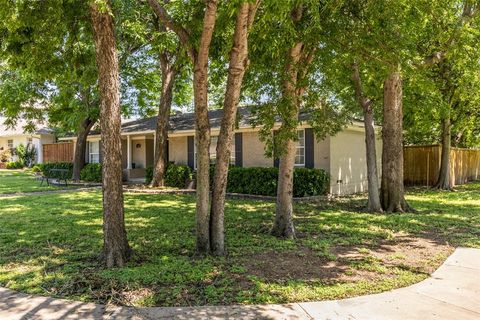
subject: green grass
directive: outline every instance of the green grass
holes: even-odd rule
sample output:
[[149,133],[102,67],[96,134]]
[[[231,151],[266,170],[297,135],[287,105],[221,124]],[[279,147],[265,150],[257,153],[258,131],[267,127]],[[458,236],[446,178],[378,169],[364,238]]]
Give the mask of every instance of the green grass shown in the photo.
[[43,191],[54,190],[65,187],[47,186],[46,182],[43,183],[43,186],[40,186],[40,181],[36,179],[33,173],[29,171],[19,170],[10,170],[0,169],[0,194],[7,194],[29,192],[34,192]]
[[149,306],[158,305],[164,306],[251,303],[276,303],[341,298],[387,290],[408,285],[426,278],[452,251],[452,246],[480,247],[480,182],[459,188],[457,192],[412,191],[407,199],[419,212],[406,214],[370,214],[359,212],[364,199],[360,197],[347,198],[331,204],[304,204],[295,206],[295,221],[298,237],[297,241],[280,241],[269,235],[274,213],[274,204],[257,201],[227,200],[226,221],[228,256],[224,258],[203,258],[195,256],[194,218],[195,197],[188,195],[153,195],[125,194],[126,224],[129,241],[135,252],[133,259],[126,268],[106,270],[98,263],[98,255],[102,245],[102,226],[101,193],[97,191],[54,194],[31,197],[22,196],[0,199],[0,285],[30,293],[90,301]]

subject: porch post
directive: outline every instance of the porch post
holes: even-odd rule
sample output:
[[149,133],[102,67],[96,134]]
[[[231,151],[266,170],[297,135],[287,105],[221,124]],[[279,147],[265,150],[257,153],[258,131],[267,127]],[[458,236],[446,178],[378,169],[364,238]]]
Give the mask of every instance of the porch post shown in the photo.
[[153,150],[154,158],[155,160],[156,150],[156,132],[153,133],[154,137],[153,141],[154,139],[153,143],[154,142],[153,148],[154,146]]
[[131,139],[130,135],[127,135],[127,169],[132,169],[132,163],[131,146]]

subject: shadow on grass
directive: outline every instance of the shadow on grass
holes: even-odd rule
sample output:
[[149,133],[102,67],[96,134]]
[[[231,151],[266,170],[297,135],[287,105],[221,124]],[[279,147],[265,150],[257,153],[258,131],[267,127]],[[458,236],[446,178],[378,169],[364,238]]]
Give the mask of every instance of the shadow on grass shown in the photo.
[[[443,248],[448,244],[455,246],[479,246],[480,199],[475,188],[470,186],[457,192],[446,194],[422,190],[411,193],[408,200],[419,212],[403,214],[371,214],[360,212],[365,200],[359,196],[331,203],[295,205],[295,221],[298,237],[297,241],[280,241],[269,234],[274,214],[274,204],[248,200],[228,200],[226,210],[226,239],[229,256],[225,258],[195,258],[195,198],[191,195],[159,195],[125,194],[125,214],[128,237],[135,254],[132,260],[125,268],[105,270],[97,260],[102,244],[102,220],[101,193],[97,191],[0,199],[0,285],[32,293],[92,301],[142,305],[166,305],[171,306],[242,303],[286,302],[301,299],[333,298],[383,290],[417,281],[429,273],[417,261],[392,257],[399,248],[430,254],[435,246]],[[312,295],[298,296],[292,291],[312,290]],[[397,283],[387,283],[387,277],[404,277]],[[373,286],[380,283],[377,287],[365,287],[365,280]],[[354,287],[359,282],[362,289]]]

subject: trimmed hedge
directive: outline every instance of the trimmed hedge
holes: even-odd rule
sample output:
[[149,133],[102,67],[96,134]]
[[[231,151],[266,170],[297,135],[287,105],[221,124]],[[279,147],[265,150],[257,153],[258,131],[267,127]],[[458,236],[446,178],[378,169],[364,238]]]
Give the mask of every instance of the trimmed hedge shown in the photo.
[[[166,169],[165,176],[165,185],[167,186],[181,188],[185,188],[186,181],[187,181],[193,178],[193,170],[189,166],[185,165],[177,165],[171,162],[169,162]],[[153,177],[153,168],[149,166],[146,170],[146,183],[149,184]]]
[[[231,166],[229,170],[227,186],[227,193],[234,193],[271,196],[276,196],[277,190],[278,168],[266,167],[252,167],[248,168]],[[302,197],[324,195],[328,193],[330,184],[330,176],[324,169],[294,168],[294,184],[293,197]],[[185,165],[177,165],[169,163],[166,170],[165,181],[166,185],[173,187],[184,188],[186,181],[193,178],[194,174],[193,170],[189,167]],[[147,183],[150,183],[153,175],[153,167],[147,168]],[[214,170],[214,166],[210,167],[210,176],[211,182],[213,182]]]
[[[228,176],[227,189],[227,193],[235,193],[259,195],[270,196],[276,196],[277,190],[278,168],[266,167],[252,167],[248,168],[238,167],[230,167]],[[328,192],[330,183],[330,175],[321,169],[299,168],[294,168],[294,184],[293,197],[301,197],[323,195]],[[213,181],[214,167],[211,167],[211,178]]]
[[11,161],[6,163],[6,169],[22,169],[24,166],[24,164],[20,161]]
[[50,169],[65,169],[69,170],[68,175],[66,176],[71,177],[73,173],[73,164],[69,162],[54,162],[50,163],[38,164],[36,166],[42,171],[43,175],[48,177],[49,178],[63,178],[64,176],[65,175],[60,172],[50,172]]
[[99,163],[92,163],[90,164],[86,164],[84,168],[81,170],[80,175],[80,179],[84,181],[95,182],[102,182],[102,165]]

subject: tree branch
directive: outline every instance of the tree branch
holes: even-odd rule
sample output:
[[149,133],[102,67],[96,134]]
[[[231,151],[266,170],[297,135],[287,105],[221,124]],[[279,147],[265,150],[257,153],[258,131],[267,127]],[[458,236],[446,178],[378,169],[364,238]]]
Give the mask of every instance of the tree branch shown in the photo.
[[179,39],[182,44],[187,50],[188,54],[192,60],[195,59],[196,53],[192,47],[191,42],[190,35],[187,29],[180,25],[170,16],[162,5],[156,0],[147,0],[150,6],[157,16],[166,27],[176,33]]

